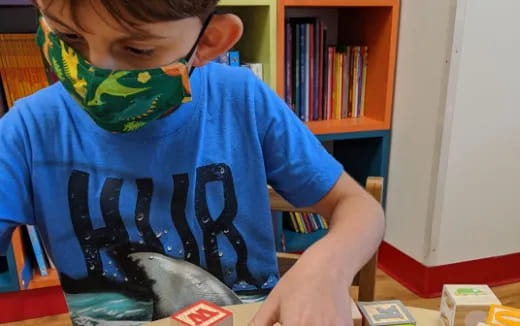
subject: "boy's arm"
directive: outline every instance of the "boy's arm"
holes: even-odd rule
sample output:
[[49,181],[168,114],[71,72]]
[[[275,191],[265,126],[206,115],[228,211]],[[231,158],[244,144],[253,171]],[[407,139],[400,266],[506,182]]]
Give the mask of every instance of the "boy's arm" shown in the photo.
[[320,255],[329,256],[331,263],[327,265],[327,269],[352,281],[356,274],[373,255],[382,240],[384,231],[384,216],[382,208],[378,202],[347,174],[343,173],[338,181],[329,193],[314,206],[315,211],[329,220],[329,230],[326,236],[311,249],[309,253],[319,251]]
[[32,190],[30,178],[30,146],[28,132],[24,123],[22,115],[19,108],[15,106],[0,120],[0,256],[5,255],[8,246],[10,242],[12,232],[17,225],[24,224],[34,224],[32,204]]
[[347,326],[353,325],[349,305],[349,286],[358,271],[374,253],[382,237],[384,228],[383,213],[380,205],[351,178],[344,172],[330,192],[314,205],[315,210],[330,220],[330,228],[326,236],[305,251],[293,267],[285,274],[249,325],[254,326],[270,326],[277,322],[290,326],[338,325]]
[[357,272],[374,253],[382,237],[384,226],[382,209],[375,199],[345,173],[343,165],[327,152],[321,143],[276,94],[264,85],[260,84],[256,95],[255,108],[257,112],[257,122],[264,152],[264,158],[268,180],[275,190],[296,207],[313,206],[316,211],[326,217],[331,222],[328,234],[305,251],[295,264],[284,276],[273,290],[251,323],[255,326],[265,326],[280,322],[285,326],[328,325],[353,325],[348,306],[350,301],[348,288]]

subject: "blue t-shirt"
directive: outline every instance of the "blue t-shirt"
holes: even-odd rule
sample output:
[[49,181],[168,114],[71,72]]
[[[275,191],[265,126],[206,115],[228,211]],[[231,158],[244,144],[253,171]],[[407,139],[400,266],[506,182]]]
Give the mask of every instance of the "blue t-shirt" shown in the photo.
[[35,224],[57,268],[74,323],[78,325],[111,325],[110,320],[126,321],[125,325],[137,325],[172,312],[178,298],[185,299],[198,288],[219,303],[235,302],[225,290],[230,288],[243,299],[263,296],[276,284],[278,277],[272,224],[266,182],[271,185],[295,206],[305,206],[317,203],[332,187],[344,169],[275,93],[248,70],[211,63],[195,70],[191,77],[193,100],[166,117],[130,134],[114,134],[99,128],[58,83],[19,101],[0,121],[0,254],[4,254],[14,227],[21,224]]

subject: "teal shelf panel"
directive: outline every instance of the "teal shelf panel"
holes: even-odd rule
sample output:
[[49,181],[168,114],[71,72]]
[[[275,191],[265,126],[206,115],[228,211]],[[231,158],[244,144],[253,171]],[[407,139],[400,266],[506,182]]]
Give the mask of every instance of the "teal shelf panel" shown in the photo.
[[0,273],[0,293],[11,292],[19,290],[19,285],[17,277],[15,261],[13,251],[10,245],[7,252],[7,260],[8,268],[6,272]]
[[314,243],[323,237],[327,232],[326,230],[319,230],[315,232],[303,234],[304,233],[298,233],[291,231],[287,230],[283,230],[284,235],[286,244],[286,252],[301,252],[305,250]]

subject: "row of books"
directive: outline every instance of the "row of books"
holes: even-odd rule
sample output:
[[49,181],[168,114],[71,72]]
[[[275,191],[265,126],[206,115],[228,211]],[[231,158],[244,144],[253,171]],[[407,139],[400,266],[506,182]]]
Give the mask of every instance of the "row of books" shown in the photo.
[[41,53],[35,42],[35,34],[0,34],[0,74],[1,78],[0,95],[0,112],[6,112],[8,108],[12,106],[16,100],[27,96],[49,85]]
[[214,62],[231,66],[240,67],[245,67],[251,69],[254,74],[260,79],[263,80],[263,63],[256,63],[242,62],[240,56],[240,52],[235,50],[233,51],[229,51],[216,58]]
[[285,215],[286,224],[286,228],[295,232],[302,233],[309,233],[314,232],[320,230],[328,230],[328,225],[325,219],[321,215],[313,213],[297,212],[290,212]]
[[285,50],[285,100],[297,115],[304,121],[309,121],[352,118],[364,116],[365,102],[365,96],[368,62],[368,46],[336,46],[328,45],[326,24],[318,18],[310,17],[308,18],[291,18],[286,23]]

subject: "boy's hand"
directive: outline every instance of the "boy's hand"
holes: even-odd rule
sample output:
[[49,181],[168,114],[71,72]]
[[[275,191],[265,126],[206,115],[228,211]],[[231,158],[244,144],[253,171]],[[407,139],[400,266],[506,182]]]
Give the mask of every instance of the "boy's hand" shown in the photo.
[[293,267],[284,275],[268,297],[248,326],[272,326],[278,322],[284,326],[353,326],[351,314],[350,299],[347,280],[338,273],[334,273],[334,268],[329,268],[336,263],[330,261],[318,250],[312,248],[303,254]]

